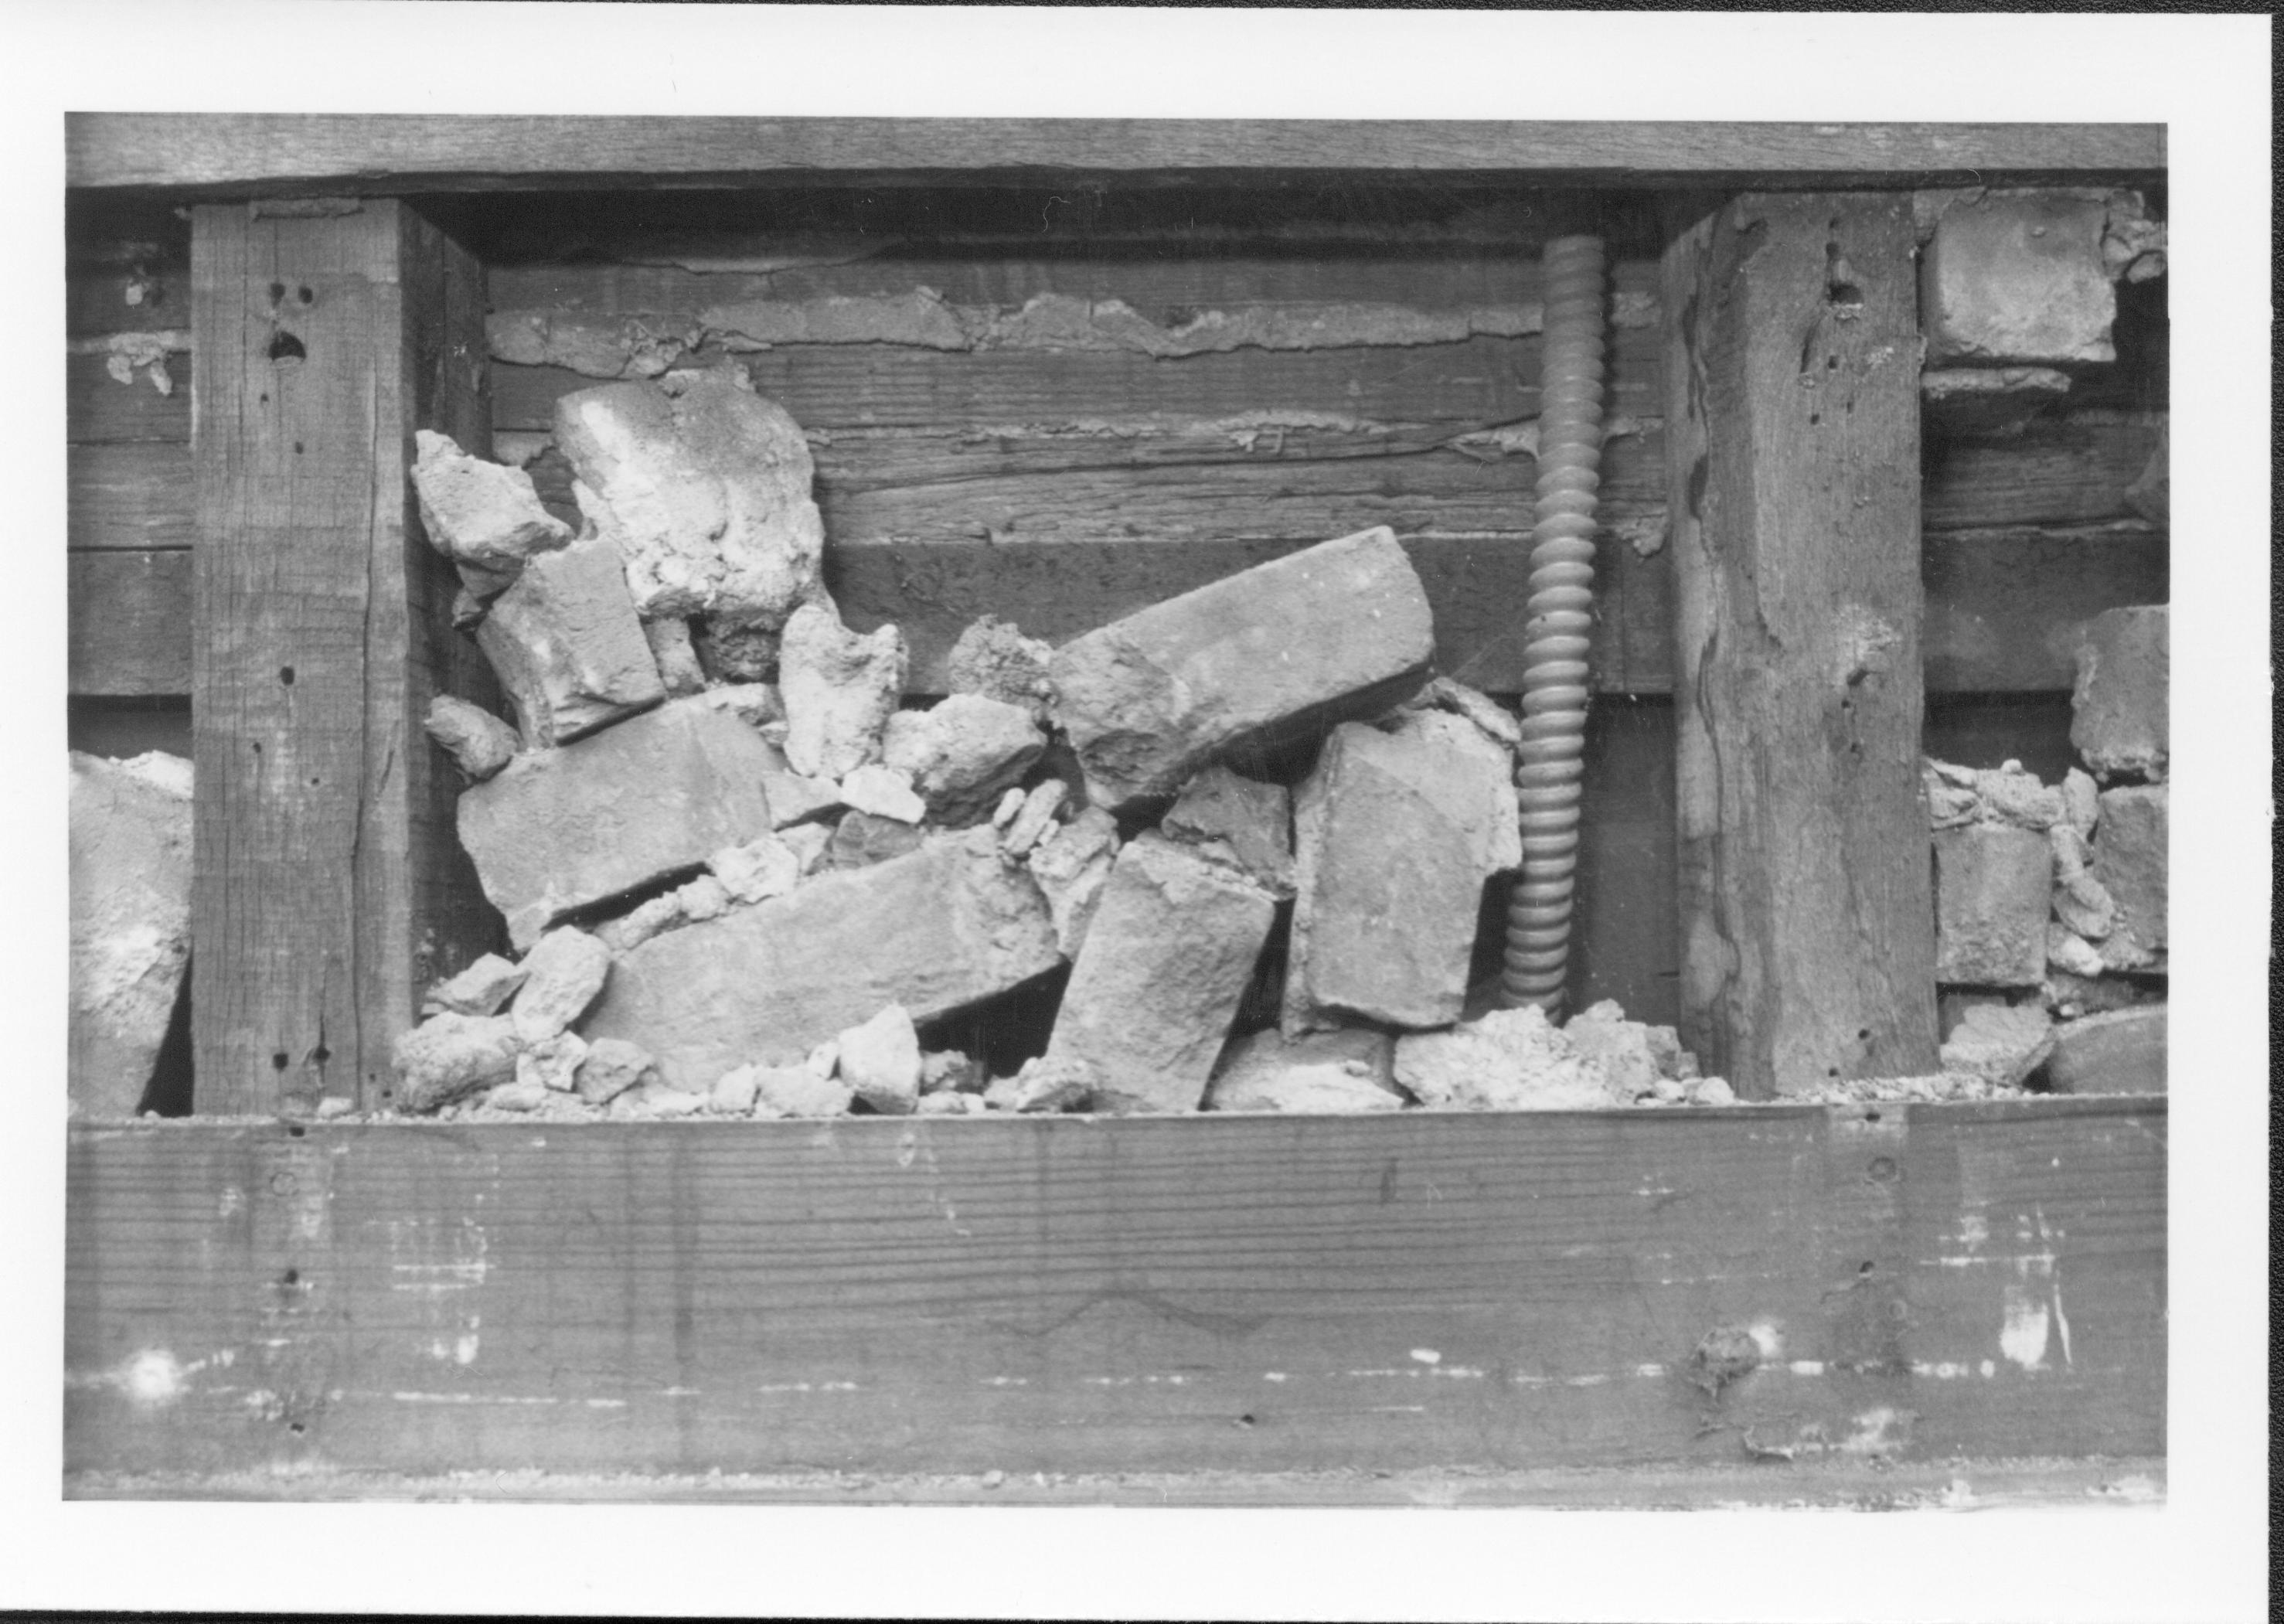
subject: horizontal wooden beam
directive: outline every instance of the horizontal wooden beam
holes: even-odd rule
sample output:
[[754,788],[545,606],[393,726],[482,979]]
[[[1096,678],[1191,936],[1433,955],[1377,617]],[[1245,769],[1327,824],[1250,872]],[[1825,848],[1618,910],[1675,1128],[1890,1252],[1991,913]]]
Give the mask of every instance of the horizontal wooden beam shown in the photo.
[[958,173],[1187,176],[1226,173],[1412,172],[1640,184],[1748,177],[1762,187],[1791,176],[1830,185],[1928,184],[1931,178],[2131,177],[2163,170],[2167,157],[2162,124],[1817,124],[1799,122],[1556,122],[1412,120],[937,119],[111,113],[66,114],[66,184],[84,188],[168,188],[219,197],[317,189],[349,192],[518,190],[538,186],[725,185],[838,174],[943,178]]
[[[160,1123],[74,1126],[67,1167],[65,1464],[67,1472],[1136,1472],[1486,1470],[1761,1464],[1775,1475],[1830,1461],[2161,1455],[2166,1379],[2165,1109],[2161,1098],[1982,1105],[1337,1118],[1060,1119],[510,1127]],[[1712,1331],[1733,1331],[1756,1351],[1716,1370],[1694,1353]]]
[[183,696],[192,691],[192,552],[180,549],[73,552],[67,555],[67,691],[75,697]]

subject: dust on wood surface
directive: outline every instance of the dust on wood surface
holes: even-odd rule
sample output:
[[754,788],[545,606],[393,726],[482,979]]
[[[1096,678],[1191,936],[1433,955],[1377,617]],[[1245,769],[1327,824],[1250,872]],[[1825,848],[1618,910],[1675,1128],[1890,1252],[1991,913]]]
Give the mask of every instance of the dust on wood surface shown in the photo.
[[1668,259],[1669,417],[1688,425],[1669,445],[1669,495],[1687,515],[1674,551],[1683,1035],[1709,1067],[1753,1098],[1842,1078],[1922,1074],[1936,1069],[1933,920],[1924,815],[1915,776],[1923,708],[1916,239],[1907,201],[1878,197],[1745,197],[1676,239]]
[[[87,1125],[73,1130],[68,1177],[66,1467],[71,1473],[1043,1473],[1529,1471],[1674,1464],[1802,1474],[1848,1462],[1922,1465],[1964,1457],[2158,1456],[2165,1445],[2165,1109],[2161,1098],[1950,1105],[1340,1118],[911,1120],[561,1127]],[[1709,1362],[1701,1350],[1724,1338],[1749,1353]]]

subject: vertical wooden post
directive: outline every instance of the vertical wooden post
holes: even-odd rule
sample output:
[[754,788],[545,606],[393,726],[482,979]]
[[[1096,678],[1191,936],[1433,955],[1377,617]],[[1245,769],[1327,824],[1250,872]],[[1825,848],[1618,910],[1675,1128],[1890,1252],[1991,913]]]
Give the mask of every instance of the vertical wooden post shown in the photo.
[[414,211],[394,199],[199,205],[192,219],[193,440],[199,526],[193,571],[195,1103],[201,1113],[305,1111],[326,1096],[372,1103],[420,987],[492,945],[497,928],[454,837],[452,769],[424,737],[420,719],[440,691],[485,700],[492,680],[471,645],[451,628],[452,573],[419,535],[408,474],[415,427],[434,426],[479,452],[489,447],[482,267]]
[[1668,472],[1676,576],[1676,708],[1682,1020],[1686,1041],[1747,1097],[1770,1097],[1839,1078],[1925,1073],[1937,1066],[1929,842],[1917,773],[1922,707],[1917,301],[1911,199],[1903,193],[1741,197],[1674,236],[1665,256]]

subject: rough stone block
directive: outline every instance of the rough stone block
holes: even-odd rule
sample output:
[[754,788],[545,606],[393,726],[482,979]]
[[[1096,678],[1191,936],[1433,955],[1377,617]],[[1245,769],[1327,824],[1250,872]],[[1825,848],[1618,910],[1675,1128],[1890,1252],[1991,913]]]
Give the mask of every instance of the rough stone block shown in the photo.
[[834,829],[822,855],[825,865],[834,870],[861,869],[892,860],[917,849],[924,841],[922,832],[912,824],[854,809],[844,816]]
[[1119,847],[1115,820],[1099,808],[1089,806],[1030,851],[1025,863],[1047,900],[1060,950],[1067,958],[1077,956],[1109,877]]
[[2047,1058],[2054,1044],[2054,1025],[2040,1002],[2014,1005],[1979,1003],[1967,1009],[1955,1029],[1940,1045],[1940,1060],[1944,1071],[1978,1076],[1995,1089],[2015,1089]]
[[450,558],[480,570],[512,574],[531,555],[561,547],[572,538],[571,527],[545,512],[528,472],[469,456],[446,435],[426,429],[416,431],[416,459],[411,471],[422,526],[432,545]]
[[2077,652],[2070,742],[2099,778],[2137,774],[2155,780],[2165,777],[2169,757],[2170,607],[2158,605],[2109,609],[2088,622]]
[[1169,838],[1241,869],[1281,900],[1294,894],[1291,794],[1283,785],[1245,777],[1223,766],[1212,765],[1191,779],[1160,822],[1161,831]]
[[431,1018],[397,1039],[393,1058],[395,1079],[393,1103],[397,1110],[415,1113],[426,1113],[486,1086],[513,1079],[520,1044],[512,1019],[504,1016],[479,1017],[444,1013]]
[[2116,903],[2118,923],[2111,936],[2124,935],[2145,953],[2156,954],[2167,946],[2169,793],[2164,785],[2122,787],[2102,792],[2090,873]]
[[586,1055],[587,1046],[582,1038],[569,1031],[561,1031],[528,1045],[518,1053],[514,1077],[518,1084],[535,1085],[546,1089],[567,1092],[575,1089],[577,1072]]
[[2163,1003],[2087,1016],[2059,1026],[2047,1066],[2048,1083],[2053,1092],[2066,1094],[2160,1094],[2167,1092],[2167,1009]]
[[670,375],[658,383],[615,383],[563,395],[557,402],[553,439],[578,476],[575,490],[582,511],[625,558],[628,583],[645,617],[707,615],[722,621],[774,629],[817,592],[823,526],[811,496],[814,466],[802,429],[781,408],[751,393],[738,368]]
[[678,700],[564,748],[524,753],[496,777],[465,792],[458,801],[458,832],[488,896],[505,917],[512,941],[521,950],[563,915],[702,864],[711,853],[769,832],[771,816],[761,783],[775,755],[746,725],[694,699]]
[[1478,1019],[1440,1031],[1404,1035],[1396,1043],[1395,1074],[1397,1082],[1428,1108],[1450,1110],[1523,1110],[1597,1109],[1621,1103],[1608,1090],[1600,1068],[1588,1065],[1536,1005],[1491,1011]]
[[918,824],[927,816],[927,807],[914,789],[909,774],[896,767],[872,761],[845,774],[839,785],[839,800],[856,812],[909,824]]
[[888,719],[881,755],[888,767],[905,772],[931,815],[947,826],[962,827],[984,820],[1002,792],[1016,784],[1041,754],[1048,740],[1034,723],[1029,708],[978,694],[955,692],[927,711],[898,711]]
[[459,973],[429,988],[423,1001],[422,1014],[449,1012],[481,1016],[497,1014],[526,980],[526,969],[497,955],[489,953],[480,956]]
[[2114,285],[2102,252],[2108,207],[2100,199],[2038,193],[1992,193],[1977,201],[1959,203],[1944,213],[1921,257],[1921,309],[1928,365],[2100,363],[2116,359],[2112,333],[2116,307]]
[[899,1005],[890,1003],[865,1022],[846,1028],[839,1034],[838,1076],[852,1089],[856,1097],[881,1114],[911,1114],[916,1107],[922,1083],[922,1059],[917,1032],[910,1014]]
[[1447,1026],[1460,1018],[1485,881],[1521,861],[1517,805],[1507,753],[1460,716],[1413,710],[1393,732],[1350,722],[1335,729],[1295,800],[1296,895],[1281,1025],[1287,1035],[1340,1023],[1342,1014],[1414,1030]]
[[1017,986],[1061,962],[1045,900],[1024,871],[1001,864],[989,829],[928,842],[907,855],[857,871],[820,874],[788,894],[661,934],[622,954],[583,1028],[589,1039],[616,1035],[640,1043],[656,1056],[664,1076],[701,1089],[737,1064],[786,1065],[889,1003],[900,1003],[915,1021],[931,1020]]
[[891,624],[861,636],[848,629],[830,605],[809,605],[795,612],[785,626],[779,670],[779,688],[787,723],[785,753],[794,771],[809,776],[838,779],[879,756],[882,733],[901,697],[907,668],[907,653],[901,633]]
[[567,1030],[584,1011],[603,987],[610,970],[611,951],[602,941],[583,931],[566,926],[549,931],[533,948],[521,964],[526,977],[511,1009],[517,1035],[527,1045],[536,1044]]
[[503,769],[517,753],[521,744],[516,730],[492,714],[471,703],[448,696],[439,696],[432,701],[423,726],[430,737],[447,752],[471,782],[481,782]]
[[947,657],[947,685],[952,694],[976,694],[1021,707],[1036,721],[1044,722],[1053,691],[1049,675],[1053,651],[1044,641],[1024,636],[1014,624],[986,613],[964,629]]
[[603,1105],[655,1075],[655,1062],[651,1055],[638,1045],[621,1039],[602,1038],[588,1044],[575,1073],[575,1088],[582,1100],[591,1105]]
[[766,1118],[828,1117],[847,1113],[855,1094],[848,1083],[802,1065],[781,1066],[755,1066],[751,1069],[757,1089],[752,1114]]
[[2005,824],[1978,824],[1935,832],[1935,885],[1937,918],[1937,980],[1944,983],[1998,987],[2039,985],[2045,973],[2053,866],[2052,847],[2044,834]]
[[1115,1113],[1191,1111],[1197,1108],[1275,917],[1275,900],[1252,880],[1154,835],[1143,835],[1120,852],[1072,970],[1044,1058],[1051,1064],[1090,1066],[1095,1074],[1094,1108]]
[[1425,591],[1392,531],[1383,527],[1319,544],[1177,597],[1076,639],[1057,651],[1051,668],[1055,718],[1076,750],[1090,800],[1108,809],[1169,798],[1198,768],[1232,746],[1280,744],[1349,717],[1377,714],[1417,688],[1433,655],[1433,625]]
[[792,890],[801,878],[802,870],[799,853],[774,835],[765,835],[739,847],[727,847],[708,858],[708,867],[731,902],[755,903]]
[[628,595],[617,556],[606,543],[592,537],[534,558],[513,585],[500,596],[478,629],[477,640],[515,707],[526,745],[536,749],[569,743],[662,701],[666,691]]
[[74,751],[69,757],[68,851],[70,922],[68,1093],[74,1110],[100,1116],[131,1116],[143,1102],[183,984],[189,952],[192,820],[189,761],[153,753],[121,762]]
[[1393,1083],[1394,1038],[1385,1034],[1358,1028],[1312,1034],[1290,1042],[1272,1029],[1232,1043],[1207,1090],[1202,1108],[1214,1111],[1356,1113],[1403,1109],[1408,1099]]
[[688,623],[680,618],[667,617],[642,622],[642,629],[666,693],[670,697],[684,697],[705,691],[708,677],[692,646]]

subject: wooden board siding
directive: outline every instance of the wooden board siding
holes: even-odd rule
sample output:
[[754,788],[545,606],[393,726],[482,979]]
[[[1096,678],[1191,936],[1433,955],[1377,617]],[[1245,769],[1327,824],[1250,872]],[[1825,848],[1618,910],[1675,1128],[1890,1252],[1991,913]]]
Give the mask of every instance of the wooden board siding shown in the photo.
[[[2165,1448],[2164,1102],[2136,1099],[1977,1105],[1295,1119],[903,1120],[579,1127],[80,1125],[70,1141],[65,1464],[69,1474],[334,1472],[1239,1472],[1759,1464],[1775,1474],[1836,1461],[2162,1455]],[[1707,1386],[1692,1351],[1717,1327],[1755,1328],[1772,1350],[1753,1373]]]
[[1407,171],[1616,184],[1662,184],[1747,177],[1764,186],[1793,175],[1829,185],[1991,183],[1994,179],[2140,177],[2165,167],[2163,125],[1347,121],[1074,120],[78,113],[66,115],[66,181],[74,187],[193,189],[235,196],[282,195],[302,185],[359,192],[525,189],[536,185],[686,185],[810,177],[823,170],[942,178],[949,172],[1146,173]]

